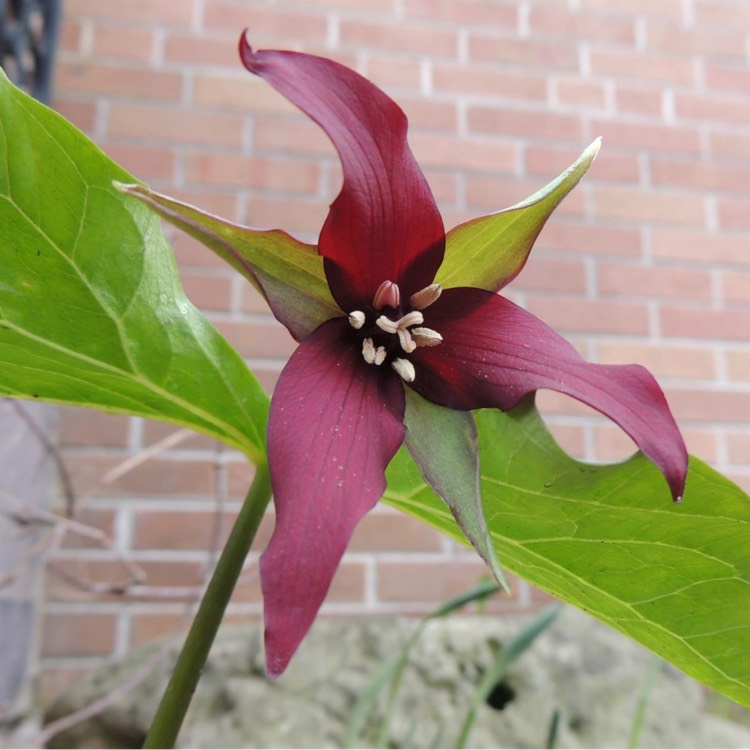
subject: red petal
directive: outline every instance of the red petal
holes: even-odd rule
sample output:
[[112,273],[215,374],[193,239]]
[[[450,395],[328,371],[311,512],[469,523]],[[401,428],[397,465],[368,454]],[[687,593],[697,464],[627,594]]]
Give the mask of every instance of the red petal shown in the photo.
[[319,238],[319,250],[326,260],[326,269],[332,294],[343,310],[349,312],[371,302],[378,287],[385,279],[397,282],[405,298],[431,283],[442,261],[445,241],[443,223],[429,187],[406,142],[407,119],[401,109],[378,88],[354,71],[327,59],[299,53],[270,50],[252,51],[243,33],[240,43],[240,55],[247,70],[262,77],[321,126],[336,147],[343,166],[344,180],[342,189],[332,206]]
[[268,433],[268,456],[276,510],[275,532],[261,560],[267,668],[272,677],[281,674],[315,618],[358,520],[379,501],[385,489],[384,470],[403,441],[404,392],[399,377],[388,368],[366,365],[345,319],[333,319],[321,325],[301,344],[283,370],[272,399]]
[[663,472],[677,501],[682,496],[687,468],[687,451],[661,389],[648,371],[637,365],[599,365],[585,362],[571,345],[537,318],[497,294],[478,289],[456,288],[444,291],[440,299],[425,311],[425,325],[442,333],[443,343],[433,348],[418,348],[413,355],[417,375],[412,387],[429,400],[456,409],[495,407],[505,410],[513,408],[527,393],[546,387],[567,394],[593,407],[616,422]]

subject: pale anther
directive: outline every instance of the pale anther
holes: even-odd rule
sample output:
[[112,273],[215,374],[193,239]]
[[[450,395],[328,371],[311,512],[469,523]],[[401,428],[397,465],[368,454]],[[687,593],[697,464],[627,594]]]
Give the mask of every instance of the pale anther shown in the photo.
[[414,382],[416,375],[415,368],[411,362],[405,359],[398,358],[393,360],[392,367],[405,382]]
[[392,321],[383,314],[376,321],[377,326],[387,333],[395,334],[401,329],[405,329],[413,325],[421,325],[424,321],[423,315],[417,311],[413,311],[396,321]]
[[409,330],[400,328],[397,331],[399,342],[404,352],[409,353],[413,352],[417,347],[417,345],[413,339]]
[[365,314],[361,311],[356,310],[349,314],[348,319],[351,327],[357,330],[362,328],[365,322],[366,318]]
[[380,310],[384,307],[389,307],[395,310],[400,306],[400,291],[398,285],[391,281],[387,280],[380,284],[374,296],[373,303],[373,309]]
[[418,348],[424,346],[431,347],[440,344],[443,340],[442,335],[430,328],[419,327],[411,330],[410,332],[414,342]]
[[423,310],[435,302],[440,296],[442,292],[442,287],[439,283],[434,283],[417,292],[410,297],[409,303],[411,307],[416,310]]
[[362,354],[365,361],[369,364],[381,365],[384,361],[386,357],[386,352],[384,346],[375,347],[374,344],[373,339],[368,337],[363,340]]

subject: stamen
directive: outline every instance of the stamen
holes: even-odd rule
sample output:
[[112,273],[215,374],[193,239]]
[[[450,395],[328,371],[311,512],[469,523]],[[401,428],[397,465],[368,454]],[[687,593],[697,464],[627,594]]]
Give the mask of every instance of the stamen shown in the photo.
[[405,359],[397,358],[392,361],[392,367],[405,382],[414,382],[416,375],[415,368],[411,362]]
[[373,308],[380,311],[383,307],[389,307],[395,310],[400,306],[400,291],[398,285],[391,281],[386,280],[377,288],[373,301]]
[[357,330],[362,328],[366,320],[365,314],[361,311],[356,310],[349,314],[348,319],[351,327]]
[[381,365],[385,361],[386,355],[385,347],[381,346],[375,348],[373,339],[368,337],[363,340],[362,354],[365,361],[369,364]]
[[388,333],[395,334],[401,329],[405,329],[413,325],[419,325],[424,322],[424,318],[421,312],[413,311],[396,321],[392,321],[383,314],[376,321],[376,325],[384,331]]
[[435,302],[440,296],[442,292],[442,287],[439,283],[434,283],[414,294],[410,297],[409,304],[415,310],[423,310]]
[[429,328],[419,327],[411,330],[410,332],[414,342],[417,347],[425,346],[430,347],[437,346],[443,341],[443,337],[436,331]]
[[417,347],[417,345],[413,339],[410,332],[406,329],[400,328],[397,331],[400,344],[404,352],[409,353],[413,352]]

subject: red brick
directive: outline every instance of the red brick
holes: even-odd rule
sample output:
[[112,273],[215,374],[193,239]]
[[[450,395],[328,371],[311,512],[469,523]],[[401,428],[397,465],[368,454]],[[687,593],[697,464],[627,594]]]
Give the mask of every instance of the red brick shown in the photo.
[[193,91],[193,101],[199,110],[207,107],[219,109],[238,110],[245,112],[280,113],[289,114],[298,112],[292,104],[261,79],[240,73],[234,76],[203,73],[198,73],[195,77]]
[[600,263],[597,268],[598,276],[598,288],[601,293],[621,296],[655,298],[667,298],[710,301],[712,295],[711,286],[711,277],[708,271],[668,267],[653,267]]
[[619,0],[615,5],[609,0],[581,0],[580,5],[582,12],[599,11],[611,14],[656,16],[678,21],[682,20],[682,5],[680,0],[661,0],[657,3],[646,0]]
[[635,45],[635,26],[632,19],[601,14],[572,11],[565,8],[554,8],[540,5],[530,7],[529,24],[532,35],[563,37],[567,40],[574,39],[592,40],[599,44]]
[[742,432],[737,431],[727,434],[727,442],[729,463],[736,464],[750,464],[750,432],[746,431]]
[[704,226],[706,218],[704,201],[702,196],[691,195],[683,193],[607,186],[596,186],[592,188],[594,205],[598,216],[631,221],[662,224],[667,223],[675,223],[686,225]]
[[190,623],[185,613],[171,612],[137,612],[131,616],[130,639],[130,647],[134,648],[158,638],[173,635],[185,629]]
[[496,28],[505,28],[512,31],[517,28],[517,9],[511,5],[501,5],[493,0],[406,0],[404,11],[406,18],[413,17],[418,19],[449,23],[464,26],[480,26]]
[[320,178],[320,169],[317,163],[307,161],[275,158],[243,157],[235,154],[213,153],[187,154],[186,165],[186,179],[188,183],[196,183],[203,186],[210,185],[239,188],[256,188],[276,192],[302,192],[313,193],[318,189]]
[[469,33],[469,56],[472,61],[508,64],[559,70],[574,70],[578,68],[578,53],[576,47],[571,44],[513,37],[494,34],[477,33]]
[[193,65],[205,65],[215,67],[226,67],[237,71],[239,63],[236,43],[237,29],[234,34],[218,38],[213,36],[209,38],[202,34],[190,34],[170,33],[164,41],[164,59],[169,62],[187,63]]
[[436,200],[439,204],[444,206],[457,204],[459,200],[459,183],[461,175],[453,173],[437,170],[425,170],[425,176]]
[[77,681],[85,675],[87,670],[81,667],[46,667],[42,663],[39,673],[34,697],[38,700],[41,711],[45,711],[54,704],[63,693],[69,691]]
[[516,289],[539,291],[572,293],[577,292],[583,294],[586,289],[586,276],[583,264],[579,261],[558,260],[540,257],[537,255],[528,262],[520,275],[513,283]]
[[515,173],[518,168],[518,148],[516,144],[506,141],[488,138],[452,137],[429,133],[419,132],[411,135],[409,140],[417,159],[422,166],[443,167],[450,167],[468,170],[498,173]]
[[555,101],[563,106],[575,108],[601,110],[607,106],[605,89],[602,83],[572,77],[554,78]]
[[217,513],[210,511],[190,511],[181,509],[173,511],[154,511],[144,510],[137,513],[135,517],[132,545],[134,549],[173,550],[208,550],[213,542],[216,528],[220,529],[216,543],[223,547],[235,518],[235,513]]
[[579,425],[570,425],[560,424],[553,422],[547,426],[554,439],[563,450],[573,457],[582,460],[585,456],[585,432],[583,427]]
[[230,32],[238,36],[242,29],[247,28],[250,41],[254,47],[261,47],[276,39],[282,40],[286,46],[290,45],[291,40],[324,44],[327,36],[328,22],[324,14],[282,9],[278,7],[265,8],[256,3],[238,2],[223,2],[218,0],[205,4],[204,26],[208,31],[219,30]]
[[411,130],[410,134],[419,130],[456,132],[458,119],[457,109],[455,103],[449,102],[428,101],[420,98],[410,99],[399,96],[398,103],[404,111],[407,116]]
[[585,254],[605,255],[609,258],[616,257],[637,257],[641,255],[641,242],[638,230],[625,227],[600,226],[562,221],[554,217],[544,227],[536,243],[537,247],[564,252],[574,253],[578,256]]
[[267,323],[255,322],[216,321],[215,325],[228,341],[234,345],[243,357],[286,360],[296,347],[296,344],[283,326],[275,321]]
[[668,185],[686,188],[692,188],[707,192],[737,192],[746,193],[750,182],[750,165],[722,164],[700,162],[693,159],[689,160],[664,159],[652,156],[651,163],[651,177],[655,185]]
[[348,20],[341,20],[339,32],[341,43],[344,47],[355,47],[359,49],[383,49],[396,51],[403,54],[415,53],[428,55],[438,58],[444,57],[455,58],[458,50],[458,39],[454,30],[443,30],[420,24],[404,23],[379,23],[374,21],[364,22]]
[[58,440],[61,447],[107,447],[122,448],[126,447],[130,417],[117,414],[107,414],[97,410],[60,406],[58,410],[59,419],[58,428]]
[[514,110],[502,107],[470,106],[467,111],[467,121],[469,130],[478,133],[496,133],[502,135],[515,135],[524,137],[574,141],[580,144],[583,140],[583,129],[581,119],[574,115],[555,114],[548,112],[520,110]]
[[695,120],[745,126],[750,125],[750,105],[744,96],[715,95],[683,93],[677,92],[675,96],[675,111],[678,117],[688,120]]
[[98,24],[94,27],[93,50],[98,59],[105,59],[109,57],[127,60],[143,62],[151,60],[154,54],[156,39],[154,30],[135,27],[128,27],[121,24],[116,25]]
[[750,8],[742,2],[736,2],[736,0],[696,0],[694,4],[694,16],[696,25],[700,28],[716,26],[726,29],[750,28]]
[[182,93],[182,74],[170,73],[148,69],[107,65],[96,65],[89,62],[67,62],[62,60],[57,63],[55,74],[57,86],[62,90],[94,95],[121,96],[173,101],[179,101]]
[[750,393],[714,390],[678,388],[670,388],[665,390],[668,401],[679,423],[687,420],[712,424],[718,422],[733,422],[746,423],[747,415],[750,411]]
[[[640,171],[637,155],[629,153],[616,152],[605,148],[598,155],[583,178],[582,184],[587,184],[593,180],[604,180],[620,182],[635,182],[639,181]],[[551,180],[556,177],[571,165],[580,156],[580,150],[576,147],[554,146],[530,144],[525,148],[527,173],[542,175]],[[573,194],[578,193],[577,188]]]
[[660,312],[663,335],[669,336],[713,340],[734,340],[747,341],[750,329],[750,311],[711,310],[697,307],[663,307]]
[[477,557],[477,560],[441,560],[433,562],[389,562],[379,561],[377,568],[377,595],[380,602],[428,603],[440,602],[457,595],[476,585],[487,572],[485,565]]
[[744,159],[750,159],[750,136],[739,133],[709,132],[709,137],[711,155],[733,159],[737,157]]
[[194,274],[182,273],[181,278],[183,287],[189,299],[203,311],[213,311],[228,312],[231,307],[231,293],[232,279],[227,276],[212,276],[205,274]]
[[309,234],[317,237],[328,212],[324,202],[319,200],[311,201],[289,198],[253,197],[248,201],[248,212],[245,223],[254,227],[266,229],[276,229],[280,228],[297,236],[301,234]]
[[91,132],[94,128],[96,117],[97,108],[95,104],[89,101],[80,101],[70,100],[59,89],[53,93],[52,106],[56,111],[67,119],[78,128],[86,132]]
[[288,154],[300,154],[331,157],[335,157],[334,147],[322,130],[309,121],[304,120],[259,117],[255,120],[254,129],[254,142],[256,149],[265,152]]
[[43,620],[42,653],[43,657],[67,657],[105,655],[112,652],[115,641],[115,615],[100,613],[57,613],[47,612]]
[[670,84],[694,85],[696,81],[696,73],[692,60],[685,60],[664,55],[609,49],[591,49],[590,54],[590,63],[593,74],[597,76],[614,76],[618,78],[626,78]]
[[217,146],[241,147],[243,137],[243,121],[239,116],[198,111],[194,108],[189,110],[151,105],[114,103],[111,108],[109,122],[109,130],[111,134],[174,144],[179,143],[210,144]]
[[724,271],[722,274],[722,283],[724,298],[725,300],[750,306],[750,272],[730,271]]
[[142,181],[159,180],[167,181],[173,179],[176,167],[176,153],[174,149],[167,147],[153,147],[143,143],[136,145],[109,142],[105,145],[105,150],[111,158]]
[[374,54],[368,55],[363,73],[367,78],[381,88],[388,89],[421,91],[422,85],[422,63],[418,60],[410,60],[394,55],[381,55]]
[[558,298],[533,297],[529,295],[527,305],[528,310],[554,328],[562,332],[639,334],[646,335],[649,329],[648,313],[644,305],[615,302],[605,302],[572,297]]
[[640,342],[614,341],[602,341],[597,344],[597,361],[607,364],[642,364],[656,376],[666,378],[710,380],[716,377],[715,355],[711,350],[697,346],[683,346],[666,343],[655,344]]
[[[211,497],[214,493],[214,467],[211,461],[185,460],[177,461],[152,458],[112,482],[100,487],[100,493],[109,496],[136,495],[147,496],[164,495],[203,496]],[[66,456],[66,463],[78,492],[83,493],[99,486],[105,474],[119,466],[124,457],[93,453],[83,455],[75,454]]]
[[750,200],[737,198],[721,197],[716,202],[719,224],[722,228],[732,230],[746,230],[750,229]]
[[61,19],[58,36],[58,49],[63,52],[79,53],[81,51],[83,42],[83,24],[66,16]]
[[614,146],[641,150],[645,149],[662,152],[684,152],[692,154],[699,154],[701,147],[698,129],[682,127],[599,119],[594,119],[591,125],[592,133],[603,137],[604,149],[610,148]]
[[[517,204],[540,188],[536,182],[529,181],[521,182],[513,178],[469,174],[465,176],[467,205],[471,208],[497,210]],[[585,212],[585,203],[583,191],[579,190],[568,194],[556,210],[556,216],[583,216]]]
[[[115,519],[116,515],[114,510],[110,509],[89,506],[75,512],[72,520],[76,522],[75,526],[61,527],[65,529],[61,548],[66,549],[100,549],[104,548],[108,540],[113,540]],[[106,539],[100,538],[99,534],[105,535]],[[85,531],[80,526],[86,527]],[[91,531],[91,535],[85,532]]]
[[242,311],[249,313],[268,313],[269,307],[265,299],[257,289],[248,282],[242,285]]
[[503,99],[544,102],[547,96],[547,83],[545,77],[525,70],[521,72],[506,71],[501,68],[479,68],[475,66],[461,66],[435,63],[432,67],[432,87],[436,92],[497,98]]
[[127,3],[109,4],[103,4],[98,0],[66,0],[65,10],[68,15],[74,17],[84,16],[101,17],[111,22],[141,22],[151,24],[156,23],[187,26],[192,23],[194,16],[194,3],[187,0],[131,0]]
[[661,87],[633,85],[617,81],[615,87],[615,99],[617,110],[623,113],[661,117],[663,108],[663,95]]
[[724,58],[730,57],[744,59],[744,42],[742,33],[729,28],[714,32],[704,26],[690,29],[678,26],[670,22],[663,22],[651,21],[647,24],[646,31],[647,47],[656,51],[671,54],[689,56],[712,56]]
[[750,264],[750,257],[747,249],[749,240],[748,235],[726,233],[719,235],[696,230],[672,228],[653,228],[651,236],[653,253],[656,259],[689,261],[693,263],[714,265],[720,263]]
[[730,379],[734,381],[750,383],[750,351],[740,350],[733,350],[729,349],[726,353],[727,370]]
[[381,512],[368,513],[357,527],[348,548],[352,552],[440,552],[443,547],[443,537],[433,528],[411,517],[399,512]]
[[706,81],[707,88],[712,91],[721,90],[727,90],[745,93],[750,89],[750,70],[744,65],[739,64],[733,65],[714,63],[707,63],[705,67]]

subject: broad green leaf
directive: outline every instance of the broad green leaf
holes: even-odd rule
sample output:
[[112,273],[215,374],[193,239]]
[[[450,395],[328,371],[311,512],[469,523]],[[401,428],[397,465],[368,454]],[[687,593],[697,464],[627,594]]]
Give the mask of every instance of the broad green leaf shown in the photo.
[[124,197],[112,185],[112,180],[134,180],[69,123],[15,88],[0,70],[0,294],[0,395],[90,407],[169,421],[204,432],[240,450],[255,462],[264,460],[267,397],[238,354],[188,301],[181,288],[172,254],[162,234],[158,217],[138,202]]
[[445,259],[435,279],[445,287],[469,286],[498,291],[510,282],[522,269],[534,243],[546,221],[563,198],[574,188],[593,162],[602,142],[598,139],[586,148],[577,161],[550,183],[523,201],[507,209],[469,221],[454,228],[447,234]]
[[[750,707],[750,499],[741,489],[697,459],[691,459],[684,502],[674,506],[660,471],[640,454],[618,465],[596,466],[575,461],[558,448],[534,408],[526,403],[509,415],[492,409],[475,413],[479,430],[481,483],[488,525],[504,567],[554,595],[577,606],[643,644],[696,679]],[[386,501],[460,539],[461,534],[445,504],[428,488],[406,451],[401,450],[389,467]]]
[[472,412],[454,410],[429,402],[411,389],[406,388],[406,409],[404,422],[407,428],[405,443],[411,455],[419,466],[428,484],[447,504],[464,534],[488,566],[499,585],[507,591],[511,591],[505,579],[486,524],[479,481],[478,436]]
[[140,199],[165,219],[201,242],[241,273],[264,295],[276,318],[286,326],[299,342],[327,319],[344,315],[331,296],[323,269],[323,261],[314,246],[302,243],[280,230],[257,230],[237,225],[139,185],[119,185],[121,190]]

